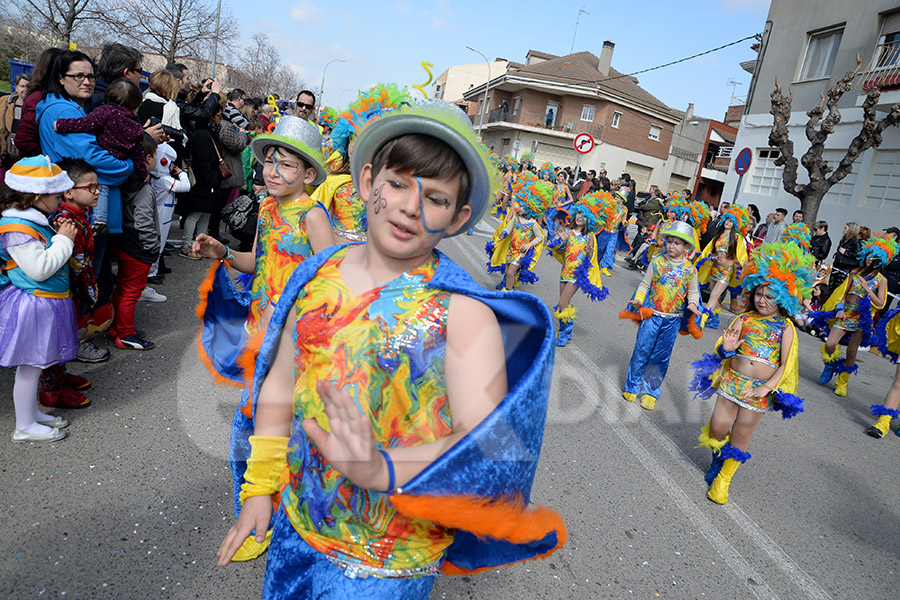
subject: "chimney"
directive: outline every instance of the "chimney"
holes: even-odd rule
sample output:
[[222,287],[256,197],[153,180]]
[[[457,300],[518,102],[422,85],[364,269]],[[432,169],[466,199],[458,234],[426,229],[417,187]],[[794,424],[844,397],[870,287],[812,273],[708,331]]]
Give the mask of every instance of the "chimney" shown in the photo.
[[612,41],[606,40],[603,43],[598,65],[598,71],[605,76],[609,75],[613,53],[615,45]]
[[688,107],[685,114],[684,121],[689,121],[693,119],[694,113],[694,103],[689,103]]

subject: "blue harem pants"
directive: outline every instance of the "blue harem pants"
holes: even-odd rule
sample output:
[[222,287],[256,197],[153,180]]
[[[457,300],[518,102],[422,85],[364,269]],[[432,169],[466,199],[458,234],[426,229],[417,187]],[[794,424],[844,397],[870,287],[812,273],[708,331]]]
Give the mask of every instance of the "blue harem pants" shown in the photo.
[[679,332],[681,320],[679,317],[665,317],[654,314],[651,318],[642,322],[639,327],[626,379],[625,392],[638,395],[649,395],[655,398],[659,398],[661,386],[667,372],[672,351]]

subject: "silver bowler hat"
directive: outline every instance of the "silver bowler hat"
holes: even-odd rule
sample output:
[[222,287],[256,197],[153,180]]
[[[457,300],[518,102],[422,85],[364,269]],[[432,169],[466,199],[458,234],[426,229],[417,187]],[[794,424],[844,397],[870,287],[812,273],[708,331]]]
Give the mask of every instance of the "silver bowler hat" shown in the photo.
[[354,182],[358,182],[361,170],[366,164],[371,163],[378,150],[390,140],[407,134],[420,134],[432,136],[448,144],[461,158],[469,175],[469,188],[468,203],[472,209],[470,217],[454,235],[466,231],[481,219],[487,207],[491,191],[491,181],[488,169],[489,159],[479,151],[479,143],[469,120],[463,112],[453,104],[439,100],[431,100],[412,106],[405,106],[389,112],[367,124],[353,143],[350,151],[351,171]]
[[667,235],[679,238],[688,243],[693,249],[694,243],[694,228],[686,222],[680,221],[676,221],[669,226],[661,231],[660,235],[666,236]]
[[290,115],[284,115],[279,120],[272,134],[265,134],[255,137],[249,146],[256,160],[262,163],[265,161],[265,152],[268,147],[273,146],[283,147],[294,153],[301,155],[310,165],[316,169],[316,178],[311,185],[317,186],[321,184],[327,176],[321,151],[322,139],[317,126],[304,119]]

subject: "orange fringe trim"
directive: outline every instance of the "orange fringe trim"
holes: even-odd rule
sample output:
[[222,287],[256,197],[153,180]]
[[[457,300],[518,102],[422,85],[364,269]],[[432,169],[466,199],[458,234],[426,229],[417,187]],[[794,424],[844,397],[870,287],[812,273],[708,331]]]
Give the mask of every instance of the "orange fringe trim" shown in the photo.
[[213,381],[217,384],[240,388],[242,384],[231,380],[221,375],[214,367],[202,344],[202,329],[195,339],[197,353],[201,363],[204,365],[212,377]]
[[[196,316],[202,320],[206,311],[208,300],[208,296],[213,286],[215,278],[215,274],[220,261],[214,261],[213,261],[207,271],[206,275],[198,288],[199,300],[195,310]],[[230,267],[230,261],[221,261],[225,263],[226,268]]]
[[[560,515],[549,507],[537,506],[529,509],[523,505],[521,496],[503,500],[495,500],[462,495],[434,496],[418,496],[395,494],[390,497],[391,504],[404,516],[430,521],[449,528],[466,530],[481,538],[496,538],[520,544],[542,539],[550,532],[555,531],[557,536],[557,545],[547,552],[530,559],[546,558],[567,542],[567,531]],[[445,561],[442,570],[446,575],[467,575],[496,567],[491,566],[469,571]]]
[[247,386],[249,394],[247,404],[239,408],[247,418],[253,418],[253,410],[252,389],[255,371],[256,360],[258,356],[265,333],[257,333],[248,339],[244,348],[239,354],[236,360],[238,365],[244,374],[245,385]]
[[638,312],[633,312],[626,310],[621,311],[619,314],[619,318],[625,320],[631,320],[638,324],[639,324],[644,320],[650,319],[653,315],[653,310],[648,307],[641,307]]

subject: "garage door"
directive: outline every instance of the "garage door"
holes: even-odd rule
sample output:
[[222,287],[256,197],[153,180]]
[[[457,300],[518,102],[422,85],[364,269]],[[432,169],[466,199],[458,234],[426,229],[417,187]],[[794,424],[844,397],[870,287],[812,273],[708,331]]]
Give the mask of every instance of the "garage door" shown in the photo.
[[666,193],[679,192],[687,188],[690,181],[689,177],[681,176],[683,175],[672,174],[669,181]]
[[625,172],[629,174],[636,184],[636,191],[647,191],[649,188],[649,183],[652,173],[652,169],[653,168],[628,161],[625,167]]
[[571,145],[562,146],[541,141],[538,145],[537,151],[535,155],[535,163],[538,167],[544,162],[552,162],[554,166],[564,167],[568,166],[574,168],[577,162],[577,156]]

